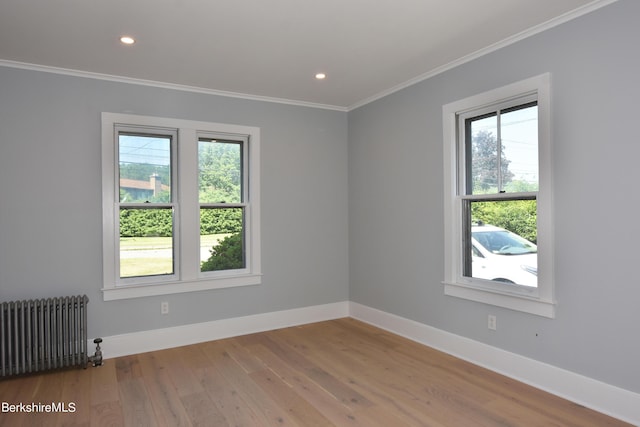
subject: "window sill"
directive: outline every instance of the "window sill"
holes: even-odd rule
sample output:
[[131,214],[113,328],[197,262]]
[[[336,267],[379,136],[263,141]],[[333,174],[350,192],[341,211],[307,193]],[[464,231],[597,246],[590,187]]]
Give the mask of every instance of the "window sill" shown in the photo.
[[114,287],[103,288],[103,300],[106,301],[144,297],[208,290],[234,287],[258,285],[261,284],[261,274],[249,274],[247,275],[240,275],[231,277],[211,279],[212,278],[205,279],[164,283],[137,285],[122,285]]
[[529,296],[506,293],[492,290],[482,289],[458,283],[451,283],[443,282],[444,286],[445,295],[456,297],[501,307],[549,318],[555,318],[555,304],[553,301]]

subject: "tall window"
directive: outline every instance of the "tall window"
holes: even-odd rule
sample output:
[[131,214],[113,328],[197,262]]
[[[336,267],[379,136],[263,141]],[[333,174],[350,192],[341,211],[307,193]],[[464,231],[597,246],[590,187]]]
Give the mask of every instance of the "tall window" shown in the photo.
[[260,284],[259,214],[259,129],[250,127],[139,116],[103,113],[103,220],[104,300],[183,292],[232,286]]
[[549,120],[549,75],[545,75],[449,104],[444,107],[445,180],[445,227],[446,241],[445,290],[446,294],[552,317],[554,313],[553,293],[551,207]]
[[460,114],[458,127],[462,130],[458,143],[461,154],[458,162],[461,176],[459,194],[461,200],[463,220],[463,276],[516,285],[537,287],[537,214],[536,201],[538,189],[538,119],[536,95],[513,99],[507,102]]

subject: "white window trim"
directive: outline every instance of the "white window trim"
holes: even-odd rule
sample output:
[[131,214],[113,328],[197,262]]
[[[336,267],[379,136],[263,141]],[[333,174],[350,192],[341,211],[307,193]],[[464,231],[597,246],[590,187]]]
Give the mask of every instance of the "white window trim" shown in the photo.
[[[551,318],[555,317],[554,276],[553,260],[554,238],[552,212],[552,182],[550,108],[550,74],[546,73],[493,90],[463,99],[443,106],[444,166],[444,199],[445,264],[444,291],[446,295],[484,303]],[[528,94],[537,94],[538,107],[539,169],[539,189],[537,197],[538,253],[538,287],[534,289],[471,278],[462,276],[462,204],[458,194],[458,116],[468,111],[522,96]]]
[[[105,301],[242,286],[257,285],[261,283],[260,220],[260,129],[255,127],[166,118],[102,112],[102,181],[103,221],[103,297]],[[176,242],[176,250],[179,254],[180,265],[176,269],[176,277],[171,280],[144,278],[143,283],[130,284],[120,283],[117,272],[118,247],[119,237],[117,228],[118,196],[116,159],[115,124],[171,128],[178,129],[178,201],[180,208],[177,218],[180,240]],[[200,247],[199,236],[198,166],[198,135],[202,133],[240,135],[248,137],[248,205],[246,209],[247,269],[201,274],[198,262],[188,262],[199,257]]]

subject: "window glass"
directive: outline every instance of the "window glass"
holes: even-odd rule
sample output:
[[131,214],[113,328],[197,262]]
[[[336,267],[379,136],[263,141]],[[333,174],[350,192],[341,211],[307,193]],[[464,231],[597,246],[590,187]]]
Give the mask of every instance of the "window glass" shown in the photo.
[[242,192],[242,143],[238,141],[227,141],[205,138],[200,138],[198,146],[199,158],[199,197],[200,203],[238,203],[243,201]]
[[119,214],[119,274],[120,278],[168,275],[174,274],[175,257],[174,244],[174,213],[170,203],[172,198],[171,183],[172,170],[171,153],[172,135],[149,135],[121,130],[118,135],[119,199],[120,203]]
[[174,274],[173,211],[169,208],[155,208],[151,209],[120,207],[120,238],[119,242],[120,254],[120,278],[166,275]]
[[[466,194],[478,194],[497,193],[499,186],[499,178],[503,176],[507,171],[503,156],[498,156],[499,150],[497,135],[497,115],[493,114],[488,117],[480,117],[467,120],[468,129],[467,134],[471,141],[466,144],[467,155],[470,160],[470,164],[466,165],[471,169],[467,177],[467,183]],[[504,161],[499,165],[498,162],[499,159]]]
[[[513,200],[509,201],[471,201],[471,222],[467,236],[470,236],[465,255],[465,267],[464,276],[532,287],[537,287],[537,238],[536,215],[537,205],[536,200]],[[485,219],[491,223],[484,223]]]
[[201,272],[237,269],[242,269],[246,267],[243,208],[201,208],[201,226],[200,245],[201,261]]
[[246,268],[244,213],[245,209],[243,187],[243,142],[212,138],[199,138],[198,148],[200,221],[200,236],[201,272],[241,269]]
[[507,192],[519,192],[538,191],[538,108],[536,104],[501,112],[501,140],[502,150],[508,166],[509,178],[504,184],[503,189]]
[[130,203],[171,202],[171,137],[148,136],[124,133],[120,133],[118,146],[119,162],[119,197],[121,203]]

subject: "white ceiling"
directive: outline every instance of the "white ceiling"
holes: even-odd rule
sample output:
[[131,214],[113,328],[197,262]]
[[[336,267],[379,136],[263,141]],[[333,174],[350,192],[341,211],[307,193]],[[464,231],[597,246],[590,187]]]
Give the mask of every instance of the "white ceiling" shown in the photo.
[[[0,0],[0,64],[19,67],[43,66],[52,71],[97,73],[107,78],[115,77],[182,86],[207,92],[230,92],[238,96],[262,97],[349,109],[477,55],[615,1],[610,0],[202,0]],[[133,35],[137,41],[133,46],[122,46],[118,39],[123,34]],[[313,76],[321,70],[329,76],[323,81],[316,81]]]

